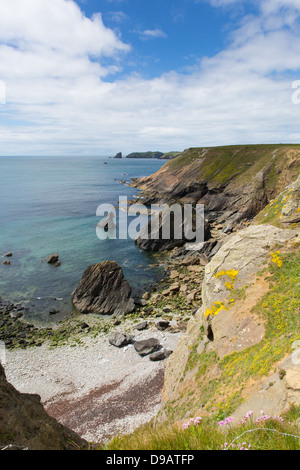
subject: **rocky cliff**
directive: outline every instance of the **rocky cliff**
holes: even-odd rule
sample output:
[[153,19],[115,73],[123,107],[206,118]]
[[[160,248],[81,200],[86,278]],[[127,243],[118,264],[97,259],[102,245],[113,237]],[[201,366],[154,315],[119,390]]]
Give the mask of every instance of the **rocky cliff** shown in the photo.
[[41,403],[39,395],[23,394],[17,391],[11,384],[7,382],[4,369],[0,363],[0,448],[24,449],[35,450],[79,450],[88,448],[88,443],[79,437],[73,432],[60,424],[46,413]]
[[[191,416],[213,414],[222,419],[230,413],[239,418],[251,409],[258,416],[262,409],[267,413],[278,415],[293,404],[300,405],[300,325],[299,321],[300,229],[300,165],[300,146],[286,145],[267,145],[263,146],[244,146],[203,149],[189,149],[178,158],[169,162],[153,176],[136,180],[133,184],[142,190],[143,203],[172,202],[195,202],[204,204],[207,217],[211,225],[212,238],[206,243],[214,247],[214,252],[208,252],[202,287],[202,298],[194,318],[189,322],[186,334],[182,337],[176,350],[168,360],[163,393],[163,407],[159,418],[179,421]],[[172,257],[180,255],[184,260],[184,248],[173,252]],[[188,255],[197,256],[197,252]]]
[[148,177],[136,179],[131,184],[141,190],[143,198],[140,202],[144,204],[158,203],[162,201],[169,202],[175,201],[180,202],[204,204],[207,219],[214,223],[236,224],[243,220],[250,220],[257,214],[292,181],[298,176],[300,165],[300,145],[262,145],[260,146],[236,146],[188,149],[175,159],[167,162],[158,172]]

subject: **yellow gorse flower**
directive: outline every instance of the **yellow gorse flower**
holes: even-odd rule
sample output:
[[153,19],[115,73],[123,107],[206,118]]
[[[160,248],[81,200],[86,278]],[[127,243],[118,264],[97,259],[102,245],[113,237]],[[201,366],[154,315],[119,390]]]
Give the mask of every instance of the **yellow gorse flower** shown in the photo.
[[226,308],[223,302],[218,301],[213,304],[212,307],[207,309],[205,315],[205,317],[208,317],[209,315],[216,316],[220,313],[221,310],[226,310]]
[[281,267],[283,263],[283,262],[279,255],[280,255],[280,251],[276,251],[278,252],[271,252],[270,254],[272,258],[272,260],[271,261],[279,267]]

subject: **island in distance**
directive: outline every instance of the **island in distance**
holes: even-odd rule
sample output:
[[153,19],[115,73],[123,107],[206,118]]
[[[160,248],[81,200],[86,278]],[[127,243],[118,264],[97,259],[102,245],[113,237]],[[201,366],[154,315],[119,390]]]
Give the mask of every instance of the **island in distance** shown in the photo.
[[146,152],[133,152],[126,156],[126,158],[148,158],[159,159],[163,159],[167,160],[175,158],[181,154],[181,152],[175,151],[165,153],[157,151],[150,151]]
[[119,154],[118,152],[114,158],[117,159],[121,159],[122,157],[122,152],[119,152]]

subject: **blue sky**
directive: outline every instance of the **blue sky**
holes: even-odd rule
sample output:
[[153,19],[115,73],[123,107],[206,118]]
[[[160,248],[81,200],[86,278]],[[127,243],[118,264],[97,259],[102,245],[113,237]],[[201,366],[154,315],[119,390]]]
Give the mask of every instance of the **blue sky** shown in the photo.
[[193,66],[198,59],[206,55],[213,55],[222,50],[227,41],[227,29],[240,17],[241,9],[215,9],[207,1],[197,2],[192,0],[170,1],[154,0],[150,2],[145,0],[99,1],[91,0],[77,2],[87,16],[91,17],[97,11],[101,11],[104,23],[119,34],[123,41],[131,46],[131,50],[123,64],[122,74],[137,72],[148,78],[153,78],[160,74],[173,70],[187,72],[187,68]]
[[124,154],[134,151],[159,150],[183,150],[187,147],[250,143],[285,142],[300,142],[299,120],[300,116],[300,105],[293,100],[293,82],[300,80],[300,0],[151,0],[1,0],[0,9],[0,129],[1,155],[112,155],[121,150]]

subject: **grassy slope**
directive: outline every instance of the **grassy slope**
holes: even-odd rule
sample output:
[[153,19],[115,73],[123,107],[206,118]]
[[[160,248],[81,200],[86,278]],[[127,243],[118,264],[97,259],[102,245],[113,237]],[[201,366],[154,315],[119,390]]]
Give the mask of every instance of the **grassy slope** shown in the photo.
[[[197,354],[197,343],[191,349],[185,372],[186,387],[177,399],[168,403],[164,411],[168,419],[164,424],[152,423],[144,426],[129,436],[117,438],[110,444],[109,449],[220,449],[224,442],[224,434],[219,431],[216,423],[232,413],[243,400],[243,392],[249,384],[267,377],[284,357],[292,352],[292,343],[300,338],[299,308],[300,288],[299,280],[300,272],[300,248],[297,244],[293,248],[279,247],[276,259],[270,258],[269,263],[259,275],[268,279],[270,289],[253,309],[264,324],[266,333],[261,343],[226,356],[221,361],[214,352]],[[241,181],[247,181],[270,162],[270,154],[272,166],[266,185],[272,190],[278,184],[287,163],[294,162],[291,166],[291,173],[295,178],[299,173],[299,145],[265,145],[267,146],[225,147],[209,150],[202,166],[206,178],[222,184],[229,182],[238,169]],[[228,443],[243,432],[247,432],[245,440],[255,449],[300,449],[299,439],[284,437],[279,433],[262,431],[248,432],[257,425],[248,421],[243,425],[235,426],[229,429],[226,438]],[[274,200],[257,217],[254,223],[269,223],[280,225],[278,215],[289,194],[283,193]],[[170,171],[180,171],[190,165],[202,155],[203,149],[189,149],[176,159],[166,164]],[[300,430],[286,422],[268,421],[263,426],[298,435]],[[182,421],[186,415],[194,416],[203,414],[202,424],[183,430],[175,424]],[[233,293],[237,301],[243,302],[247,288]],[[289,418],[296,420],[299,416],[299,407],[291,410]],[[211,371],[217,364],[219,371],[218,377],[210,378]],[[199,342],[203,332],[199,331]]]
[[[192,148],[186,150],[176,158],[169,161],[155,174],[147,178],[146,189],[156,189],[163,190],[162,180],[167,176],[176,175],[186,179],[186,183],[193,181],[203,181],[217,187],[225,187],[234,180],[238,188],[249,182],[260,171],[270,165],[267,187],[271,193],[281,179],[284,168],[289,160],[295,158],[299,160],[295,167],[290,168],[290,172],[295,176],[300,167],[300,145],[276,144],[278,145],[247,145],[204,148]],[[282,190],[283,186],[277,189]]]
[[293,407],[281,419],[269,417],[265,422],[255,422],[251,418],[245,419],[245,423],[232,423],[220,427],[218,422],[206,417],[196,425],[188,420],[189,427],[185,429],[181,426],[168,423],[158,425],[153,422],[146,424],[128,436],[116,437],[108,446],[104,446],[99,450],[198,450],[294,450],[300,450],[299,436],[299,428],[295,422],[299,415],[299,407]]

